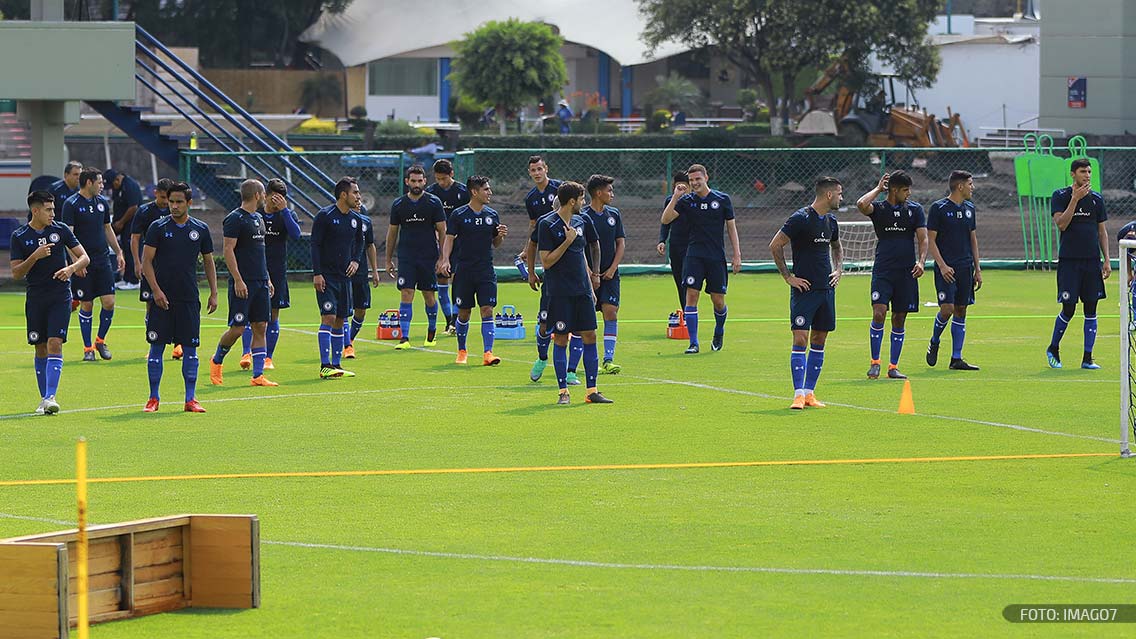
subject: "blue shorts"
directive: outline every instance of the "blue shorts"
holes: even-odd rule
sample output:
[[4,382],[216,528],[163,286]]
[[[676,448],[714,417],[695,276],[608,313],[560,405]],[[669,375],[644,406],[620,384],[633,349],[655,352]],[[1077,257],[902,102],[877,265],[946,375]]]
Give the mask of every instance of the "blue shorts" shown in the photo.
[[351,279],[351,284],[353,307],[356,309],[367,309],[371,308],[371,297],[370,279],[365,277],[363,278],[356,277]]
[[251,323],[266,322],[270,320],[271,299],[268,280],[245,281],[249,293],[246,298],[242,299],[236,296],[233,282],[230,278],[228,290],[228,326],[245,325]]
[[909,270],[880,271],[873,271],[871,283],[871,304],[890,305],[893,312],[919,312],[918,280],[912,276]]
[[456,273],[451,288],[451,292],[454,304],[460,309],[464,310],[471,309],[475,306],[486,306],[495,307],[497,303],[497,283],[495,273],[485,273],[478,277],[476,273],[471,273],[467,270]]
[[835,293],[834,289],[824,289],[802,292],[792,288],[790,302],[791,329],[796,330],[812,330],[829,332],[834,331],[836,326]]
[[286,275],[286,271],[282,270],[278,271],[270,269],[269,273],[274,289],[270,302],[271,309],[282,309],[290,307],[290,295],[288,281]]
[[325,288],[323,292],[316,291],[316,297],[321,316],[328,315],[333,315],[340,318],[345,318],[353,314],[351,281],[346,279],[332,279],[325,276]]
[[87,268],[85,276],[81,277],[74,275],[71,279],[73,298],[83,302],[92,301],[102,296],[114,293],[115,270],[110,267],[104,255],[102,260],[103,264],[97,265],[98,259],[92,256],[92,264]]
[[63,342],[67,342],[67,334],[71,316],[71,297],[68,295],[45,298],[29,297],[25,300],[25,311],[28,343],[32,345],[46,343],[50,337],[60,338]]
[[705,280],[705,292],[726,294],[728,281],[728,273],[725,261],[717,258],[708,258],[688,255],[684,261],[683,282],[687,288],[700,289]]
[[1084,259],[1060,259],[1058,263],[1057,276],[1058,303],[1075,303],[1079,300],[1083,302],[1095,301],[1106,298],[1106,290],[1101,272],[1102,266],[1100,260]]
[[570,333],[579,334],[585,331],[594,331],[597,327],[595,308],[591,296],[549,296],[549,303],[547,325],[550,332],[559,334]]
[[617,307],[620,305],[620,277],[618,273],[610,280],[605,280],[601,279],[600,287],[596,290],[596,310],[601,310],[602,305],[611,305]]
[[973,270],[973,264],[965,264],[961,268],[951,265],[954,269],[955,281],[948,283],[941,275],[937,265],[935,269],[935,283],[939,305],[948,304],[963,306],[973,305],[975,301]]
[[437,276],[435,268],[436,262],[423,260],[400,260],[398,272],[397,285],[399,290],[412,289],[423,291],[437,291]]
[[167,311],[154,304],[147,314],[146,323],[146,340],[152,344],[178,344],[195,347],[200,346],[200,332],[201,306],[200,301],[194,302],[171,302]]

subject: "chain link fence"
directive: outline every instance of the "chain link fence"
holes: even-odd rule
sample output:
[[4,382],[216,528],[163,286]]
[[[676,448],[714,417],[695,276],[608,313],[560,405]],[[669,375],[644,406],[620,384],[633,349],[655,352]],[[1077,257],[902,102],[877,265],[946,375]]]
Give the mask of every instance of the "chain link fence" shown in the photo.
[[[1054,179],[1029,181],[1028,167],[1014,159],[1023,156],[1024,149],[982,149],[836,148],[832,149],[605,149],[583,150],[480,149],[448,154],[414,156],[408,153],[335,151],[270,154],[184,153],[181,177],[195,186],[195,204],[207,221],[226,212],[216,198],[200,194],[215,193],[222,187],[234,190],[241,179],[281,176],[292,185],[292,197],[299,212],[312,213],[332,200],[315,186],[331,192],[334,181],[343,175],[357,176],[368,211],[378,223],[377,239],[384,237],[385,217],[393,200],[402,195],[404,171],[416,162],[424,165],[431,180],[430,166],[436,157],[452,158],[459,181],[475,173],[491,178],[494,207],[513,231],[497,254],[498,264],[508,267],[525,242],[528,219],[523,199],[533,185],[527,173],[529,155],[540,154],[548,161],[550,177],[584,183],[594,173],[615,177],[615,206],[621,210],[628,238],[625,265],[660,265],[664,260],[656,251],[664,199],[671,192],[671,175],[697,162],[707,167],[711,187],[729,193],[733,199],[743,258],[748,263],[769,262],[768,243],[789,214],[813,201],[812,184],[818,176],[829,175],[842,180],[847,208],[837,214],[841,221],[863,221],[853,202],[875,186],[883,172],[904,169],[914,178],[911,199],[927,205],[947,195],[947,179],[953,170],[966,170],[974,175],[980,251],[983,258],[1045,269],[1055,256],[1056,234],[1048,214],[1048,195],[1064,184],[1060,170]],[[1087,154],[1099,161],[1102,189],[1114,229],[1132,219],[1132,205],[1136,200],[1136,148],[1087,148]],[[294,242],[289,268],[308,269],[307,244]],[[313,165],[327,177],[298,169],[300,157]],[[1068,156],[1058,155],[1052,160],[1064,163],[1064,178],[1068,176]],[[209,226],[219,235],[220,219]]]

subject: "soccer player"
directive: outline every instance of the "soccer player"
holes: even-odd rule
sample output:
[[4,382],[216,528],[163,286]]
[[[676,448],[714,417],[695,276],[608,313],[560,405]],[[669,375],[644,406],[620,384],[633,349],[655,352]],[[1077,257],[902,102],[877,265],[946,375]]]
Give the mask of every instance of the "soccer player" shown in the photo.
[[930,253],[935,262],[935,282],[940,309],[935,317],[932,335],[926,356],[927,365],[936,366],[941,335],[949,321],[951,325],[952,346],[951,370],[978,371],[979,367],[967,363],[962,356],[965,334],[965,319],[968,306],[974,303],[976,291],[981,288],[982,282],[976,231],[976,210],[971,198],[974,190],[972,175],[965,171],[957,170],[952,172],[949,181],[950,195],[932,204],[927,216],[927,224]]
[[[129,247],[139,284],[139,301],[144,303],[148,312],[151,308],[152,294],[148,282],[142,272],[142,256],[145,234],[152,223],[168,214],[168,190],[175,183],[168,178],[160,178],[155,187],[155,196],[153,201],[143,204],[135,213],[129,224],[130,228],[130,234]],[[172,353],[173,359],[180,359],[183,354],[182,345],[175,344]]]
[[[816,180],[814,200],[812,204],[793,213],[770,242],[770,249],[779,272],[791,288],[790,309],[792,337],[791,370],[795,397],[790,408],[798,410],[808,407],[825,407],[814,395],[824,361],[824,349],[827,337],[836,328],[835,288],[842,276],[843,251],[839,239],[838,224],[834,213],[840,206],[842,198],[842,184],[834,177],[823,177]],[[793,257],[792,273],[786,266],[784,251],[785,245],[791,245]]]
[[112,200],[112,228],[118,237],[119,244],[124,248],[125,268],[118,288],[128,290],[139,288],[139,279],[140,267],[132,251],[126,250],[130,245],[132,230],[132,220],[143,201],[142,190],[138,182],[133,178],[115,169],[107,169],[104,173],[104,184],[113,191]]
[[364,253],[368,268],[359,268],[351,279],[353,310],[350,326],[345,325],[343,336],[344,341],[343,358],[355,359],[356,355],[353,342],[363,327],[367,311],[371,306],[371,288],[378,288],[380,281],[377,250],[374,238],[374,226],[371,218],[362,205],[359,210],[352,211],[358,218],[363,231]]
[[553,364],[557,375],[559,390],[558,405],[568,405],[570,401],[567,379],[567,350],[570,333],[580,336],[583,343],[583,358],[586,380],[586,403],[613,404],[597,390],[598,360],[594,290],[600,287],[601,274],[589,268],[585,255],[586,246],[596,234],[589,216],[581,215],[584,198],[584,188],[575,182],[564,182],[558,189],[559,209],[557,215],[542,218],[538,228],[538,247],[545,276],[544,283],[548,298],[548,324],[554,332]]
[[66,200],[79,191],[79,177],[84,165],[77,161],[69,161],[65,166],[63,178],[52,183],[49,189],[54,198],[55,210],[57,216],[61,215],[63,206]]
[[[88,253],[90,264],[86,269],[80,269],[72,280],[73,296],[80,302],[79,322],[84,344],[83,361],[96,361],[95,350],[104,361],[113,358],[105,340],[113,319],[115,304],[114,282],[115,271],[122,272],[125,268],[124,255],[111,225],[111,204],[100,194],[103,188],[103,175],[98,169],[86,167],[79,174],[79,191],[65,201],[61,214],[62,221],[70,226],[78,239]],[[97,337],[93,347],[91,340],[93,313],[93,301],[97,298],[102,302]],[[110,262],[110,249],[117,256],[117,267]]]
[[343,345],[344,319],[352,314],[351,279],[362,264],[364,240],[362,226],[357,215],[352,211],[360,209],[361,198],[357,181],[350,177],[343,177],[336,183],[334,191],[335,203],[321,209],[313,221],[311,235],[311,250],[313,269],[313,283],[321,316],[321,323],[317,336],[321,360],[320,379],[328,379],[356,376],[340,367]]
[[[465,185],[454,180],[454,168],[452,162],[447,159],[439,159],[433,165],[434,183],[426,187],[426,192],[433,195],[441,200],[447,221],[452,214],[454,210],[469,203],[470,199],[468,190]],[[452,335],[454,331],[454,318],[456,314],[451,303],[450,286],[450,278],[439,273],[437,277],[440,306],[446,322],[445,332]]]
[[[872,274],[871,290],[872,320],[870,327],[870,366],[867,373],[868,379],[878,379],[880,374],[880,355],[883,339],[884,323],[890,301],[892,316],[891,345],[887,377],[893,379],[907,379],[897,368],[905,338],[905,322],[907,314],[919,310],[918,280],[923,274],[928,245],[925,215],[922,205],[909,200],[912,178],[903,170],[882,176],[877,187],[863,195],[856,203],[858,210],[871,220],[878,240]],[[882,193],[887,193],[886,199],[881,201],[875,199]]]
[[[536,339],[538,358],[534,363],[530,372],[530,379],[535,382],[539,381],[547,364],[551,333],[547,327],[547,297],[541,286],[541,280],[535,270],[537,253],[536,232],[538,221],[557,207],[557,191],[562,181],[548,178],[548,167],[542,156],[534,155],[528,158],[528,173],[535,186],[525,195],[525,204],[529,219],[529,240],[520,256],[526,263],[529,287],[534,291],[540,291],[540,298]],[[575,378],[574,372],[571,377]]]
[[[262,215],[264,226],[265,257],[270,281],[273,285],[273,292],[270,302],[271,309],[270,318],[265,331],[266,351],[264,370],[274,370],[273,356],[280,334],[279,318],[280,310],[290,306],[290,297],[286,273],[287,241],[301,238],[301,230],[297,216],[288,206],[287,196],[288,188],[283,179],[273,178],[266,183],[266,198]],[[242,357],[239,364],[243,370],[252,367],[252,324],[246,324],[242,336]]]
[[683,277],[687,287],[684,314],[691,341],[685,354],[699,354],[698,325],[698,303],[702,282],[706,282],[705,291],[711,295],[715,317],[715,327],[711,350],[718,351],[723,348],[725,323],[728,311],[725,300],[728,280],[722,230],[728,231],[733,251],[731,261],[733,274],[739,273],[741,266],[740,246],[731,200],[727,194],[708,188],[708,171],[703,165],[693,164],[687,171],[690,184],[676,183],[672,199],[667,204],[661,219],[662,223],[669,224],[683,216],[690,229],[690,237],[684,265]]
[[617,321],[620,299],[620,277],[618,269],[624,255],[626,237],[619,210],[608,205],[614,200],[613,177],[596,174],[590,177],[586,187],[591,201],[584,214],[591,221],[600,244],[600,259],[596,270],[600,276],[600,285],[595,291],[597,308],[604,316],[604,356],[600,371],[607,374],[618,374],[622,367],[613,362],[616,347],[618,326]]
[[[659,240],[656,249],[660,256],[669,257],[670,268],[677,290],[680,310],[685,306],[686,294],[686,286],[683,277],[683,269],[690,236],[689,228],[685,218],[680,217],[669,223],[660,225]],[[674,175],[673,180],[674,184],[683,183],[689,185],[689,177],[685,171],[680,171]],[[664,203],[664,207],[673,199],[673,195],[668,195]]]
[[254,179],[248,179],[240,184],[241,205],[226,216],[223,222],[223,255],[230,275],[228,286],[228,330],[220,337],[215,354],[210,361],[210,380],[213,385],[223,385],[223,359],[250,323],[252,328],[252,386],[272,387],[279,385],[264,376],[265,359],[267,355],[266,332],[274,289],[267,266],[265,243],[265,223],[258,210],[264,206],[266,197],[264,184]]
[[1077,300],[1082,301],[1084,313],[1084,347],[1081,369],[1099,369],[1092,356],[1097,332],[1097,302],[1107,296],[1104,282],[1111,274],[1105,206],[1101,194],[1091,190],[1092,169],[1089,159],[1079,157],[1070,163],[1073,185],[1055,191],[1052,196],[1051,209],[1054,221],[1061,233],[1057,275],[1058,301],[1063,306],[1056,319],[1051,341],[1046,353],[1051,368],[1062,368],[1059,348],[1062,337],[1075,314]]
[[418,164],[409,168],[405,177],[407,194],[395,200],[391,205],[385,252],[387,272],[392,278],[396,278],[394,258],[396,247],[398,255],[397,284],[400,292],[399,319],[401,331],[400,341],[395,347],[398,351],[411,348],[409,337],[415,289],[421,291],[428,322],[427,335],[423,347],[435,346],[438,307],[436,298],[437,284],[436,275],[439,269],[440,246],[444,241],[447,219],[441,200],[425,192],[426,178],[424,168]]
[[35,191],[26,198],[31,214],[31,221],[12,232],[10,247],[10,264],[13,279],[26,281],[25,311],[28,343],[35,347],[34,365],[41,401],[34,413],[41,415],[57,414],[60,408],[56,396],[63,366],[62,345],[66,340],[71,308],[71,292],[69,281],[73,274],[89,265],[89,257],[69,227],[54,221],[55,211],[54,196],[48,191]]
[[153,304],[146,318],[147,340],[150,344],[147,366],[150,386],[150,397],[143,412],[157,412],[160,404],[160,385],[163,369],[163,355],[166,344],[181,344],[183,348],[182,369],[185,393],[184,412],[202,413],[206,411],[195,397],[199,360],[201,305],[196,272],[199,255],[202,260],[210,291],[207,303],[208,313],[212,314],[218,307],[218,288],[210,229],[204,222],[188,215],[192,192],[186,183],[178,182],[167,185],[169,214],[148,226],[142,256],[143,272],[152,292]]
[[502,360],[492,353],[495,330],[494,321],[494,308],[497,302],[497,282],[493,264],[493,249],[501,245],[508,232],[507,225],[501,224],[498,213],[488,206],[492,193],[488,177],[475,175],[468,178],[466,183],[471,199],[469,204],[456,210],[448,221],[439,271],[447,275],[454,274],[453,286],[454,300],[458,307],[456,330],[458,353],[455,364],[466,365],[469,358],[466,347],[471,309],[479,305],[483,343],[483,366],[498,365]]

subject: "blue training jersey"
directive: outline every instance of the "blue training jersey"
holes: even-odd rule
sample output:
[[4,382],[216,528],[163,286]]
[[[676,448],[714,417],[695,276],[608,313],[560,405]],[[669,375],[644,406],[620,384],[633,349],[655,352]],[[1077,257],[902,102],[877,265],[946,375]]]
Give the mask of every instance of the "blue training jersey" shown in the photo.
[[436,262],[439,256],[439,249],[435,224],[447,222],[443,205],[440,199],[424,192],[417,200],[405,195],[397,199],[391,205],[389,221],[390,225],[399,227],[397,253],[399,261]]
[[875,254],[874,272],[896,270],[910,271],[916,260],[915,238],[917,229],[926,227],[925,213],[922,206],[916,202],[908,201],[893,205],[885,200],[872,202],[872,212],[868,217],[872,221],[877,239]]
[[603,272],[610,268],[614,260],[616,248],[616,240],[620,238],[626,238],[624,228],[619,210],[609,206],[604,206],[602,211],[597,212],[589,206],[583,209],[583,215],[589,218],[592,224],[600,246],[600,261],[599,272]]
[[62,222],[72,227],[75,235],[86,251],[92,261],[89,268],[100,269],[110,268],[108,257],[109,248],[104,226],[111,223],[111,207],[109,201],[100,195],[96,195],[92,200],[77,192],[64,203],[60,218]]
[[[62,178],[52,183],[49,190],[55,199],[55,205],[56,217],[60,216],[64,203],[73,195],[78,194],[78,189],[71,189]],[[30,210],[28,219],[30,222]]]
[[960,204],[956,204],[947,197],[933,203],[927,215],[927,232],[936,231],[935,243],[944,261],[953,268],[973,265],[973,255],[970,238],[971,232],[976,230],[976,214],[973,202],[967,200]]
[[[685,255],[689,240],[689,227],[686,220],[680,216],[668,224],[661,224],[659,238],[659,243],[666,243],[669,237],[671,251],[678,252]],[[664,207],[668,206],[674,195],[668,195],[664,202]]]
[[313,274],[344,281],[349,279],[346,273],[351,261],[356,261],[362,269],[364,240],[362,228],[357,216],[350,210],[345,213],[339,210],[336,204],[332,204],[320,210],[313,221],[311,235],[311,250],[313,269]]
[[296,214],[289,207],[273,213],[265,212],[261,214],[265,228],[265,256],[268,270],[272,277],[283,276],[286,271],[287,243],[289,239],[296,240],[301,237],[301,231]]
[[157,284],[170,302],[188,303],[200,301],[197,274],[198,255],[210,260],[214,250],[209,227],[205,222],[189,216],[184,224],[177,224],[172,217],[166,216],[151,224],[145,234],[144,245],[154,248],[153,267]]
[[565,241],[567,226],[572,226],[577,231],[577,237],[555,264],[544,270],[544,286],[548,295],[565,296],[591,296],[592,288],[588,273],[585,253],[588,244],[598,240],[597,232],[589,215],[573,214],[567,223],[558,215],[549,214],[541,218],[537,227],[537,245],[539,251],[554,251]]
[[[1101,256],[1099,241],[1099,224],[1107,220],[1103,196],[1092,190],[1088,195],[1079,200],[1069,225],[1060,235],[1059,259],[1080,259],[1099,260]],[[1065,211],[1071,201],[1073,186],[1053,191],[1051,202],[1051,211],[1053,216]]]
[[153,201],[142,205],[136,212],[131,221],[131,234],[141,235],[143,240],[150,225],[158,219],[169,214],[169,208],[163,209],[159,208],[157,204]]
[[29,224],[22,225],[12,233],[10,241],[10,260],[25,260],[42,245],[52,245],[52,254],[39,260],[33,265],[24,278],[28,297],[70,299],[70,282],[55,280],[54,274],[69,264],[69,248],[76,248],[80,243],[70,228],[59,222],[54,222],[41,230],[36,230]]
[[363,248],[362,259],[356,272],[351,279],[356,282],[366,282],[370,276],[370,270],[366,251],[370,247],[375,245],[374,226],[372,219],[365,212],[365,206],[362,211],[353,211],[360,221],[361,226],[363,230]]
[[223,220],[223,236],[228,239],[236,239],[234,250],[237,266],[243,281],[264,281],[269,279],[267,267],[265,245],[265,226],[262,216],[257,212],[250,213],[238,207],[228,214]]
[[557,208],[557,191],[562,182],[561,180],[551,179],[543,190],[538,190],[535,186],[525,195],[525,206],[530,220],[537,220],[544,215]]
[[467,205],[455,210],[447,224],[447,235],[455,236],[454,247],[450,261],[454,271],[477,274],[482,276],[491,275],[495,278],[493,267],[493,240],[497,237],[500,221],[498,213],[487,205],[477,212]]
[[833,270],[830,251],[831,243],[839,240],[838,224],[835,215],[830,213],[821,216],[811,205],[792,213],[782,227],[780,231],[790,238],[793,258],[792,272],[794,276],[807,280],[810,284],[810,290],[830,290],[830,275]]
[[464,184],[454,181],[448,189],[443,189],[438,183],[433,183],[426,187],[425,192],[438,198],[442,203],[444,212],[447,220],[456,209],[469,203],[470,197],[468,189]]
[[730,197],[723,192],[712,190],[703,198],[692,192],[683,196],[674,207],[680,218],[686,217],[685,222],[689,230],[688,256],[704,258],[725,260],[724,233],[726,221],[735,219]]

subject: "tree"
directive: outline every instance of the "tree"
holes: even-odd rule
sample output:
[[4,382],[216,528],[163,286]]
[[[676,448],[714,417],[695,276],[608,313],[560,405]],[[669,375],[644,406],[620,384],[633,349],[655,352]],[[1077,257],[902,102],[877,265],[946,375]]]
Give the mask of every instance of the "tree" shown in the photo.
[[[942,4],[941,0],[814,0],[808,3],[797,0],[638,0],[641,12],[649,20],[642,37],[652,49],[667,41],[680,41],[694,47],[710,48],[738,67],[762,89],[771,106],[782,97],[781,119],[787,120],[789,104],[798,98],[796,85],[799,74],[827,66],[835,57],[843,55],[852,69],[863,71],[873,54],[896,69],[897,73],[913,87],[928,86],[938,73],[938,58],[926,35],[928,26]],[[775,80],[781,85],[781,96],[774,93]]]
[[337,105],[342,101],[342,93],[339,76],[328,73],[320,73],[304,80],[301,85],[301,102],[304,110],[310,113],[314,109],[316,116],[320,118],[324,104]]
[[560,52],[563,41],[547,24],[510,19],[505,21],[490,21],[451,45],[459,57],[453,63],[454,70],[449,77],[461,95],[471,100],[495,105],[500,133],[506,134],[506,114],[508,110],[538,100],[547,95],[559,95],[568,81],[566,67]]
[[701,91],[692,81],[672,71],[668,76],[655,76],[657,85],[647,96],[648,103],[655,106],[668,109],[674,108],[689,113],[699,108],[703,99]]

